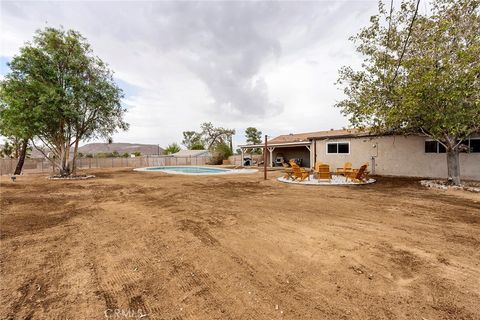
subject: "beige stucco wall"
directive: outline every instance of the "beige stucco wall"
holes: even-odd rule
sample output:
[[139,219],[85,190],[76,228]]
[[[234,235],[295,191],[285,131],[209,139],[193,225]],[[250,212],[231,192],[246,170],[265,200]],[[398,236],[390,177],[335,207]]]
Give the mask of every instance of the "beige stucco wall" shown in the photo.
[[[354,167],[358,167],[367,161],[369,164],[369,170],[372,171],[372,163],[375,162],[375,174],[384,175],[441,178],[447,178],[447,171],[446,154],[424,153],[425,138],[416,136],[402,137],[404,136],[382,136],[384,137],[316,140],[316,161],[321,161],[328,164],[333,168],[342,167],[345,161],[352,162]],[[480,153],[462,153],[460,156],[460,165],[462,178],[480,180]],[[326,142],[350,142],[350,154],[326,154]]]

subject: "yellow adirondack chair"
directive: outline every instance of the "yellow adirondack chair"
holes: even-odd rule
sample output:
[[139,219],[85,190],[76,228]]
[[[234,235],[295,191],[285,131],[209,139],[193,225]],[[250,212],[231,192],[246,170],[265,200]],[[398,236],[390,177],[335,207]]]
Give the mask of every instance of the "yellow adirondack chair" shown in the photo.
[[359,169],[355,169],[351,172],[347,173],[345,176],[347,181],[350,180],[354,181],[355,182],[366,182],[368,178],[368,174],[367,169],[368,165],[367,164],[363,164]]
[[319,161],[318,160],[315,164],[314,168],[314,172],[318,172],[319,170],[319,168],[323,163]]
[[345,175],[344,176],[353,171],[352,168],[352,163],[348,162],[345,162],[343,168],[337,168],[336,170],[336,174],[343,175]]
[[282,164],[284,168],[284,179],[290,179],[294,180],[293,173],[293,168],[292,168],[287,164],[286,163],[282,163]]
[[315,173],[318,180],[326,180],[330,181],[331,179],[331,175],[330,168],[328,164],[323,164],[319,165],[317,170],[315,170]]
[[294,180],[300,179],[300,181],[307,179],[309,180],[310,173],[296,164],[294,161],[290,161],[290,164],[293,170],[293,176]]

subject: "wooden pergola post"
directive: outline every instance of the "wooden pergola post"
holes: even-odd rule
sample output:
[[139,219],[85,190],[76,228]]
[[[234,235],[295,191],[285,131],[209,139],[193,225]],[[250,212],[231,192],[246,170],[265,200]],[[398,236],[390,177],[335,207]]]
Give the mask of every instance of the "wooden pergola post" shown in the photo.
[[269,136],[265,135],[265,139],[264,156],[264,180],[267,180],[267,147],[268,149],[267,141],[267,137]]

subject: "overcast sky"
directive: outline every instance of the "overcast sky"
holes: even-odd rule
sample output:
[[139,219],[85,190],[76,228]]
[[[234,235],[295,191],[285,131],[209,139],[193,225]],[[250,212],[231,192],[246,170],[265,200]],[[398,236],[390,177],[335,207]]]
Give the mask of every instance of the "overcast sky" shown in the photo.
[[377,12],[377,1],[251,2],[153,2],[141,1],[131,2],[95,1],[73,2],[8,2],[2,0],[0,16],[0,76],[8,72],[6,64],[25,42],[31,39],[36,29],[47,26],[78,30],[87,38],[96,54],[111,66],[115,73],[116,80],[126,93],[124,103],[128,109],[127,118],[131,130],[114,135],[114,142],[154,143],[164,146],[171,142],[182,142],[182,131],[198,129],[201,122],[211,121],[214,125],[237,129],[235,143],[244,143],[244,128],[251,126],[258,127],[264,134],[273,135],[347,127],[347,121],[333,105],[343,96],[340,89],[334,86],[341,65],[359,66],[360,58],[348,38],[369,23],[369,17]]

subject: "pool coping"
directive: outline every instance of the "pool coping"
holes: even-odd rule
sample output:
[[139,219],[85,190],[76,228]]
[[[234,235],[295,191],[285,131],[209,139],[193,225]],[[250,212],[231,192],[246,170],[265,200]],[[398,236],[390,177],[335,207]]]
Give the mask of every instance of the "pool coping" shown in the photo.
[[[209,166],[181,166],[175,165],[177,166],[153,166],[149,167],[135,168],[134,171],[147,172],[158,172],[170,174],[181,175],[211,175],[209,176],[218,175],[241,174],[249,174],[258,172],[258,169],[239,169],[217,168]],[[176,172],[172,170],[150,170],[156,168],[160,167],[174,167],[197,168],[201,168],[220,169],[226,171],[218,172],[200,173],[196,173]]]

